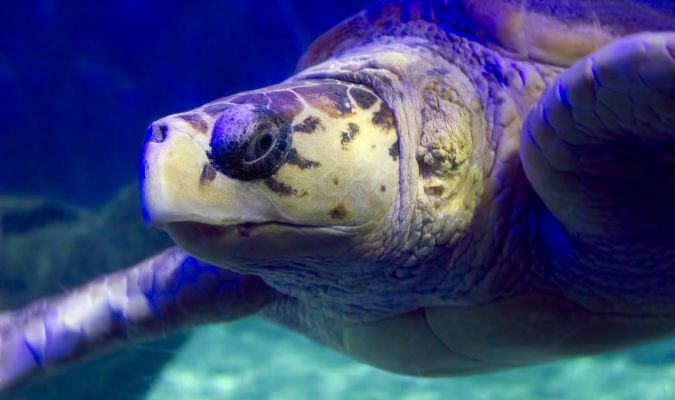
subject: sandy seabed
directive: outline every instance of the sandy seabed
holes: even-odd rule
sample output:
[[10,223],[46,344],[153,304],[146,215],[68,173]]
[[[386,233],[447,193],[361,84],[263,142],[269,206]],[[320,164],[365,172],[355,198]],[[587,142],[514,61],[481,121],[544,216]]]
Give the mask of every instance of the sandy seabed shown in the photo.
[[256,318],[252,318],[229,325],[214,325],[198,329],[185,346],[181,348],[171,364],[164,368],[149,394],[147,400],[191,399],[196,400],[249,399],[320,399],[324,400],[351,399],[467,400],[586,399],[600,400],[619,399],[675,399],[675,341],[663,342],[627,351],[600,356],[582,358],[493,374],[454,378],[415,378],[396,375],[358,363],[340,354],[319,345],[302,336]]

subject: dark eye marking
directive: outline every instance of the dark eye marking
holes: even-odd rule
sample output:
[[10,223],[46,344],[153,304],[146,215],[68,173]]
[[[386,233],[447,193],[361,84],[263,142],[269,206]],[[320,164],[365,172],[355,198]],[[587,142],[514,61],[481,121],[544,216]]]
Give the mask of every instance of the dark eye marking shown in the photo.
[[296,149],[290,149],[287,159],[287,163],[298,166],[300,169],[304,170],[310,168],[317,168],[321,166],[320,162],[307,159],[299,155]]
[[352,122],[348,123],[347,131],[341,132],[341,141],[340,143],[343,150],[347,150],[349,144],[355,137],[359,135],[360,131],[360,127]]
[[379,110],[374,113],[372,119],[372,123],[386,130],[388,130],[394,127],[394,119],[393,115],[391,111],[387,105],[381,102]]
[[315,131],[317,127],[321,125],[321,121],[318,117],[314,116],[310,116],[305,118],[302,123],[294,126],[293,129],[294,132],[311,133]]
[[280,182],[275,179],[270,177],[264,180],[265,185],[274,192],[284,196],[296,195],[298,191],[291,186],[282,182]]
[[204,164],[200,177],[200,181],[199,183],[200,187],[204,187],[214,180],[216,176],[217,172],[210,164]]
[[397,161],[399,157],[400,153],[399,146],[399,142],[400,141],[396,140],[389,149],[389,156],[395,161]]

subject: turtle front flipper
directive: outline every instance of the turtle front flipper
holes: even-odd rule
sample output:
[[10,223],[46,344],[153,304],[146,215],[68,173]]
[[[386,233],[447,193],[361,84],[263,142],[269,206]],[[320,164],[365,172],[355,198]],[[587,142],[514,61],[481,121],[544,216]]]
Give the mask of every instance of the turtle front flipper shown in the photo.
[[672,274],[675,270],[675,207],[675,33],[644,33],[620,39],[582,59],[558,77],[529,114],[521,136],[521,157],[527,177],[548,210],[539,220],[545,251],[553,278],[562,286],[574,286],[577,293],[581,291],[589,305],[626,303],[626,308],[647,314],[660,300],[674,306]]
[[120,342],[148,339],[171,330],[206,322],[229,321],[255,313],[267,303],[273,292],[257,277],[243,275],[221,268],[202,263],[178,248],[172,248],[125,270],[101,278],[60,297],[39,300],[16,312],[0,316],[0,391],[10,388],[37,374],[55,372],[66,366],[112,348]]

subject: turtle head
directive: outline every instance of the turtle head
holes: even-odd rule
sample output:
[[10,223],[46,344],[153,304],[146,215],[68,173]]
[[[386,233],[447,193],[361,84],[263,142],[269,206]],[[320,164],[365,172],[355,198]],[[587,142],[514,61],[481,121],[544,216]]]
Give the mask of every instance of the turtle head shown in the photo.
[[150,125],[145,139],[140,179],[144,216],[149,223],[164,227],[177,243],[196,256],[214,264],[231,266],[262,265],[273,266],[286,261],[299,262],[349,254],[363,247],[363,242],[383,239],[373,237],[390,218],[398,190],[398,142],[391,111],[374,93],[365,87],[332,80],[317,80],[278,85],[217,100],[192,111],[165,117]]

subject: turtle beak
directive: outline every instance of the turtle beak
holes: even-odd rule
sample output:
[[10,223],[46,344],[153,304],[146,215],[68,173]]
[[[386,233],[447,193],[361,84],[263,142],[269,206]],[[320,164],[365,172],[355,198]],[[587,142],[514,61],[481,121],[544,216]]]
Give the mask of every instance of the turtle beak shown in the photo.
[[210,130],[196,130],[178,118],[167,117],[152,124],[147,130],[140,163],[139,178],[142,210],[146,223],[156,226],[174,222],[190,221],[213,225],[230,225],[239,223],[264,221],[273,217],[267,213],[274,209],[269,203],[269,199],[260,193],[260,189],[255,185],[229,178],[216,172],[211,165],[207,155],[209,148]]

